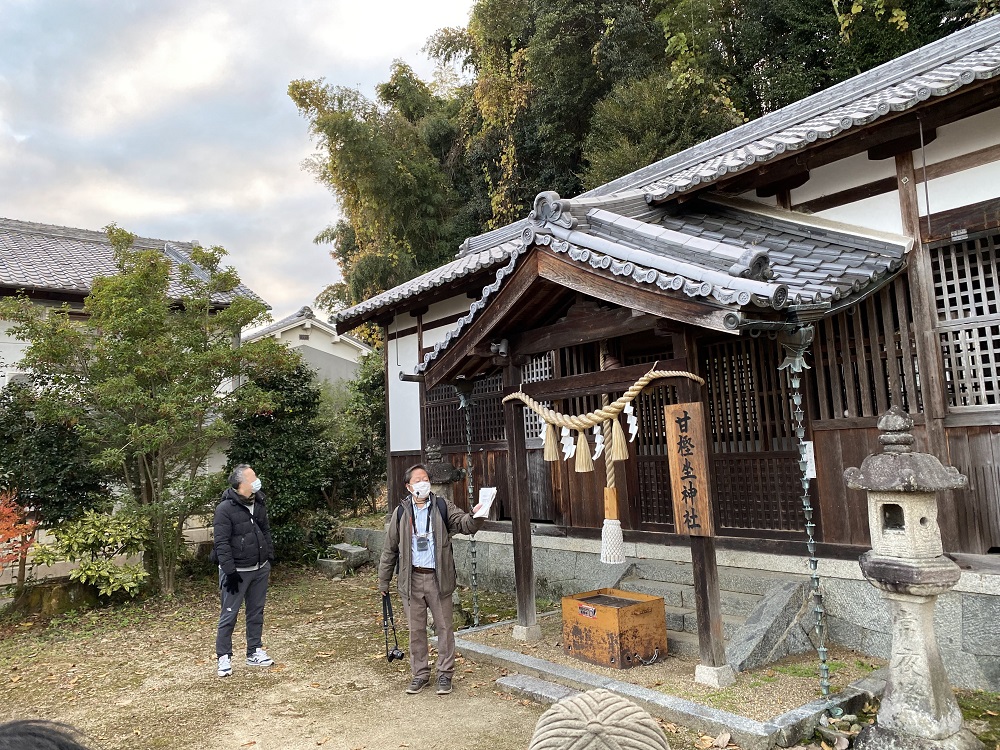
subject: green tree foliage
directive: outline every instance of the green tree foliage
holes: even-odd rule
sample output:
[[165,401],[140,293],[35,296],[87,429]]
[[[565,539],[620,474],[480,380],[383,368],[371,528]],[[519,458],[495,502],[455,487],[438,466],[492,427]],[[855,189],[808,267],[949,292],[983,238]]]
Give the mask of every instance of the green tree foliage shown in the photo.
[[22,504],[30,507],[43,526],[52,526],[66,520],[74,520],[86,511],[109,506],[107,478],[94,464],[95,450],[84,440],[78,425],[71,420],[41,421],[39,410],[38,397],[26,383],[13,383],[0,391],[0,464],[0,486],[15,493]]
[[[267,399],[251,382],[234,389],[224,388],[248,368],[277,370],[290,365],[286,349],[271,339],[233,348],[242,328],[265,320],[266,310],[259,300],[235,295],[240,280],[234,270],[220,265],[226,252],[220,248],[195,248],[191,264],[173,264],[161,251],[132,249],[134,235],[112,225],[106,229],[114,251],[117,275],[95,279],[84,308],[88,316],[84,323],[71,319],[67,308],[43,310],[23,296],[0,303],[0,317],[14,321],[13,335],[29,343],[21,362],[33,375],[41,420],[74,423],[88,444],[98,451],[97,465],[113,473],[132,503],[149,524],[145,547],[147,569],[163,592],[172,593],[185,520],[204,509],[209,499],[204,471],[209,454],[220,439],[230,437],[232,427],[219,416],[226,411],[267,409]],[[172,277],[182,289],[178,300],[170,291]]]
[[258,371],[251,374],[251,380],[271,401],[273,407],[260,412],[235,416],[233,420],[234,431],[227,454],[229,461],[228,471],[237,464],[249,464],[259,476],[268,499],[268,513],[278,558],[286,560],[299,560],[307,541],[310,513],[325,506],[323,491],[326,478],[324,467],[328,452],[322,427],[319,421],[320,388],[308,367],[300,362],[290,371]]
[[327,481],[324,492],[331,510],[356,512],[369,505],[374,511],[374,502],[386,477],[385,406],[385,387],[382,351],[376,350],[361,358],[355,378],[344,385],[329,386],[323,392],[320,417],[329,446],[326,462]]
[[62,523],[53,530],[53,542],[46,544],[37,544],[33,550],[36,564],[49,565],[61,560],[66,560],[74,565],[69,578],[94,587],[101,596],[109,597],[120,591],[130,596],[136,595],[149,574],[141,564],[122,562],[119,558],[137,555],[143,549],[149,535],[148,518],[133,511],[123,511],[112,514],[87,511],[79,519]]
[[288,93],[310,125],[310,130],[321,150],[308,165],[317,178],[334,192],[346,219],[317,236],[317,242],[334,242],[333,256],[342,270],[343,282],[330,289],[324,300],[352,304],[436,266],[452,256],[471,227],[463,222],[456,194],[444,167],[454,146],[457,131],[441,113],[448,108],[404,63],[396,62],[390,80],[379,88],[381,107],[355,90],[326,84],[321,80],[291,82]]

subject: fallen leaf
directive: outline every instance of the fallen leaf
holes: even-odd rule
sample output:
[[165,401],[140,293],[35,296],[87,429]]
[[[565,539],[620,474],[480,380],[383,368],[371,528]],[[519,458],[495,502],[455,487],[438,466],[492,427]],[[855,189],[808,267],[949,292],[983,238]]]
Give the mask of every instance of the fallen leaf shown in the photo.
[[835,744],[835,750],[846,750],[849,746],[849,740],[845,737],[838,737]]
[[825,742],[821,742],[821,746],[823,750],[833,750],[833,748],[824,741]]
[[315,743],[319,746],[324,744],[330,740],[330,737],[325,737],[321,740]]
[[723,749],[728,746],[732,735],[728,732],[722,732],[719,736],[715,738],[713,745],[714,747]]
[[10,678],[12,683],[16,683],[20,681],[22,677],[18,676],[14,676]]
[[1000,715],[996,712],[991,710],[987,710],[986,709],[985,714],[996,717],[996,716]]
[[250,741],[248,742],[244,743],[240,746],[242,747],[247,747],[256,745],[256,741]]

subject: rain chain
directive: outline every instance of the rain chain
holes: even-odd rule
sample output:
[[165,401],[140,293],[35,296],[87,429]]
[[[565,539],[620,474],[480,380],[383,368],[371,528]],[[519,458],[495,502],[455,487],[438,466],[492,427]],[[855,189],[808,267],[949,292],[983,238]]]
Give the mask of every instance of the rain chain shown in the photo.
[[790,383],[794,432],[798,443],[800,477],[802,492],[801,501],[805,520],[813,605],[813,611],[816,617],[814,629],[817,636],[817,651],[820,661],[820,688],[824,698],[830,694],[829,666],[827,660],[825,609],[818,571],[818,561],[816,549],[814,513],[809,492],[810,480],[808,473],[808,448],[805,439],[803,400],[801,385],[802,370],[810,368],[804,359],[804,353],[812,343],[814,332],[811,327],[804,327],[793,333],[780,336],[779,340],[787,355],[778,370],[787,369]]
[[[460,390],[459,395],[460,403],[459,408],[465,410],[467,457],[466,477],[468,509],[470,513],[475,505],[474,496],[471,407],[472,403],[471,390],[468,394]],[[470,538],[471,576],[473,604],[473,627],[479,627],[480,623],[477,577],[477,558],[476,539],[474,533]]]

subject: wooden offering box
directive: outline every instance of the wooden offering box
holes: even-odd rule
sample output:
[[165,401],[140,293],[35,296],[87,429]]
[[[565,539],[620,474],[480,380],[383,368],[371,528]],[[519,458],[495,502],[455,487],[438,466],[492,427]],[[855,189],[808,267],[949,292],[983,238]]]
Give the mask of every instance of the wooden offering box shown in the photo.
[[563,645],[565,653],[593,664],[623,669],[664,659],[667,653],[667,639],[663,598],[635,592],[606,588],[562,597]]

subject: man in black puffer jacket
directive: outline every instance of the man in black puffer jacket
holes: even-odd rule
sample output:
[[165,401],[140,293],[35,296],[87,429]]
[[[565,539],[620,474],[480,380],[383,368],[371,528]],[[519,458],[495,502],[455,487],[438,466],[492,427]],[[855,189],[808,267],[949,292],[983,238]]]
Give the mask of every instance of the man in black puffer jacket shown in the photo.
[[245,601],[247,666],[271,666],[273,661],[262,647],[262,634],[267,586],[274,553],[264,495],[261,491],[261,482],[249,465],[242,464],[235,467],[229,477],[230,488],[225,491],[214,515],[214,551],[219,565],[221,608],[216,641],[217,673],[221,678],[232,674],[232,638],[240,607]]

